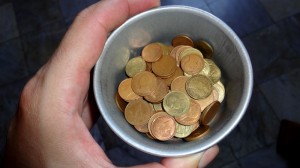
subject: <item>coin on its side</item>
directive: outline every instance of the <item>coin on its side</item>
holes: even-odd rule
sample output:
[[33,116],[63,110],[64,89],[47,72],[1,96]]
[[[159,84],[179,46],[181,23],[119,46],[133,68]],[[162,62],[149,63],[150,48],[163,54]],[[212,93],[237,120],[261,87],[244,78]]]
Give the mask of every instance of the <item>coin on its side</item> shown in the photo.
[[203,40],[198,40],[200,41],[195,41],[194,43],[194,47],[200,50],[203,54],[205,58],[212,58],[213,54],[213,47],[207,42]]
[[175,46],[184,45],[193,47],[194,46],[193,41],[189,36],[185,35],[178,35],[174,38],[173,38],[172,42],[172,46],[177,47]]
[[118,108],[121,112],[124,112],[126,107],[128,103],[120,97],[119,93],[117,91],[115,94],[115,101]]
[[203,110],[201,118],[201,123],[204,125],[206,125],[210,123],[216,115],[216,114],[219,110],[220,109],[220,105],[221,105],[219,101],[215,101],[212,103]]
[[183,139],[186,141],[192,141],[197,140],[201,138],[206,135],[209,131],[209,126],[207,125],[200,125],[199,127],[188,136]]

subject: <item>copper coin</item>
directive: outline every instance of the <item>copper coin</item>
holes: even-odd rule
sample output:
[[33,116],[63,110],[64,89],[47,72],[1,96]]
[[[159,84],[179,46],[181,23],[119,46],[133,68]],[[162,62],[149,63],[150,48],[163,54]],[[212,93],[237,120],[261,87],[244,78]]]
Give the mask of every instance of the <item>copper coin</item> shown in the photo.
[[[161,141],[165,141],[170,139],[175,135],[176,127],[176,123],[173,117],[163,112],[159,112],[154,114],[149,121],[150,127],[150,132],[153,137]],[[153,116],[153,120],[152,118]],[[149,127],[148,128],[149,130]]]
[[207,42],[203,40],[199,40],[199,41],[194,42],[194,47],[200,50],[203,54],[205,58],[212,58],[213,54],[213,47]]
[[201,107],[201,111],[202,111],[208,106],[215,101],[215,99],[213,91],[212,92],[208,97],[207,97],[203,99],[196,100],[196,101]]
[[124,112],[126,107],[128,103],[121,98],[118,92],[116,92],[115,97],[115,101],[118,108],[121,112]]
[[135,93],[132,89],[131,84],[132,86],[132,78],[128,78],[124,80],[119,84],[118,88],[118,92],[121,98],[128,102],[134,100],[141,98],[140,96]]
[[186,46],[180,45],[182,46],[178,46],[180,47],[178,48],[176,53],[175,54],[176,65],[179,66],[180,66],[181,57],[181,53],[185,50],[191,48],[190,46]]
[[174,47],[171,52],[170,55],[171,56],[176,59],[176,54],[179,48],[180,48],[184,45],[181,45]]
[[143,59],[147,62],[154,62],[158,60],[162,57],[163,53],[163,51],[160,44],[158,43],[152,43],[147,45],[143,48],[142,53],[142,55],[141,53]]
[[170,86],[172,82],[175,78],[179,76],[183,76],[183,72],[181,68],[177,67],[175,71],[170,77],[162,79],[164,80],[164,82],[168,85],[166,86]]
[[171,86],[171,91],[179,91],[187,94],[186,90],[185,86],[186,88],[186,82],[188,78],[187,76],[180,76],[176,78],[172,81]]
[[204,59],[200,57],[199,56],[194,54],[189,54],[191,55],[188,55],[182,58],[180,62],[181,67],[184,72],[190,75],[195,75],[201,72],[201,71],[204,67]]
[[141,125],[134,125],[135,129],[140,132],[142,133],[146,133],[149,132],[148,127],[148,123]]
[[174,73],[176,69],[176,61],[173,57],[169,56],[163,56],[162,58],[157,61],[152,63],[152,69],[153,73],[157,75],[158,76],[163,77],[167,77]]
[[152,72],[152,63],[148,62],[146,62],[146,71]]
[[179,123],[183,125],[192,125],[196,123],[200,119],[201,111],[201,106],[194,100],[190,100],[190,107],[187,113],[184,114],[180,116],[176,117],[175,116],[175,120]]
[[206,125],[212,121],[218,111],[220,107],[220,102],[216,101],[215,101],[212,103],[203,110],[201,118],[201,123],[204,125]]
[[184,45],[193,47],[194,46],[193,41],[189,36],[185,35],[180,35],[176,36],[175,38],[173,38],[172,42],[172,46],[177,47],[175,46]]
[[150,95],[153,91],[154,93],[155,88],[157,85],[157,80],[156,76],[152,73],[147,71],[143,71],[135,75],[132,79],[132,86],[131,84],[132,89],[137,95],[144,96]]
[[153,111],[152,108],[149,103],[142,99],[137,99],[139,100],[134,100],[128,103],[128,105],[126,106],[124,114],[125,114],[125,119],[132,125],[140,125],[147,124],[147,123],[152,115],[153,115]]
[[187,137],[183,139],[186,141],[192,141],[197,140],[201,138],[206,135],[209,131],[209,126],[207,125],[202,125],[200,126]]
[[161,79],[157,78],[157,85],[154,91],[150,94],[146,96],[144,96],[145,99],[150,102],[154,103],[161,102],[166,95],[168,94],[169,90],[169,89],[166,83]]

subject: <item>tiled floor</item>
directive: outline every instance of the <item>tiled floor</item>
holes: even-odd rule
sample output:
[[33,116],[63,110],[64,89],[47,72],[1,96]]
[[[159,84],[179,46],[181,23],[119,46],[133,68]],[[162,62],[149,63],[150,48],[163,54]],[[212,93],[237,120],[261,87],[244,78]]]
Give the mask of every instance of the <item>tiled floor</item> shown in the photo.
[[[184,5],[196,7],[210,12],[225,21],[240,37],[248,50],[253,66],[255,83],[252,98],[247,112],[237,127],[223,140],[219,143],[220,149],[219,156],[207,167],[243,168],[254,167],[258,168],[271,167],[287,167],[286,163],[276,152],[276,142],[281,119],[287,119],[300,123],[300,112],[298,106],[300,98],[300,0],[190,0],[186,1],[178,0],[162,0],[162,5]],[[0,157],[2,159],[5,142],[6,133],[9,121],[16,111],[20,92],[26,82],[50,57],[77,13],[87,6],[98,1],[96,0],[77,0],[73,1],[63,0],[31,0],[27,1],[19,0],[0,0],[0,105]],[[121,166],[126,166],[159,160],[160,158],[148,155],[134,149],[115,137],[109,128],[98,122],[91,132],[115,164]],[[106,139],[115,139],[110,142]]]

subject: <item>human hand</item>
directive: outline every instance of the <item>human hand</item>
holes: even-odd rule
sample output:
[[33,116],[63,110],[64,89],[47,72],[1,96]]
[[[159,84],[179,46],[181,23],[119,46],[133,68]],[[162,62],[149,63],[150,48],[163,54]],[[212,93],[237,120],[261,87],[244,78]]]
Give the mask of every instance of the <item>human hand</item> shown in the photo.
[[[94,113],[92,109],[93,105],[88,96],[91,69],[95,64],[103,48],[108,33],[123,23],[129,17],[148,9],[159,5],[159,0],[149,0],[145,1],[137,0],[104,0],[91,6],[84,10],[78,15],[51,59],[43,66],[31,80],[27,83],[22,92],[19,105],[19,109],[9,128],[6,150],[5,166],[10,167],[115,167],[98,144],[94,140],[89,131],[97,119],[97,113]],[[202,167],[209,163],[218,153],[218,147],[216,146],[207,151],[184,157],[176,158],[165,158],[159,163],[152,163],[134,167],[197,167],[200,161]]]

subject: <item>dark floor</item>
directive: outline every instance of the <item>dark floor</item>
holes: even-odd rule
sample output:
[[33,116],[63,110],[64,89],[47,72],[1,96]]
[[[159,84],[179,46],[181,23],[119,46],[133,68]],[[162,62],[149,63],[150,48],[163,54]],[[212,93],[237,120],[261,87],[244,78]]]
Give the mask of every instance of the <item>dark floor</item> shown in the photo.
[[[219,143],[220,153],[209,167],[244,168],[287,167],[286,163],[276,152],[277,137],[281,119],[286,119],[300,123],[300,111],[298,107],[300,99],[300,0],[171,0],[163,0],[162,5],[168,5],[172,4],[193,6],[210,12],[223,20],[237,33],[244,43],[250,55],[253,66],[255,83],[252,98],[247,112],[242,120],[232,133]],[[3,155],[6,132],[9,121],[16,111],[20,92],[26,82],[49,58],[58,44],[77,13],[87,6],[96,2],[98,0],[0,0],[0,111],[0,159]],[[123,166],[137,164],[160,159],[143,153],[133,149],[117,138],[111,142],[102,141],[101,136],[107,139],[107,131],[111,137],[110,129],[104,129],[99,120],[91,132],[115,164]]]

